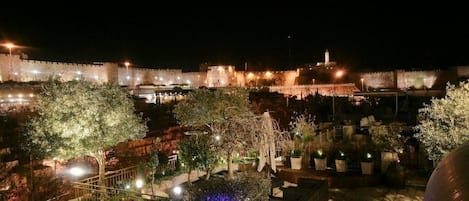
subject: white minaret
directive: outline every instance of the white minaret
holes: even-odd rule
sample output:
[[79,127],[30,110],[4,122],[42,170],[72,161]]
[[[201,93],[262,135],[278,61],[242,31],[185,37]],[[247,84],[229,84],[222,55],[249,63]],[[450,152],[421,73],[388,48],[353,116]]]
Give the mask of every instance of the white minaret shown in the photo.
[[328,49],[327,48],[324,54],[324,62],[319,62],[315,65],[318,66],[325,66],[329,68],[330,66],[332,70],[332,66],[335,66],[336,64],[336,62],[330,61],[330,58]]
[[329,53],[328,49],[326,49],[325,54],[325,64],[327,65],[329,62]]

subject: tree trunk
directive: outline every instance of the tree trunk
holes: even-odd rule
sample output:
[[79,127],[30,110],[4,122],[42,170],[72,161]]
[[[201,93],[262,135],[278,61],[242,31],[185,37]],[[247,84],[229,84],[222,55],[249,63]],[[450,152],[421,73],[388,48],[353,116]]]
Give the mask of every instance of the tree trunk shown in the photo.
[[193,168],[189,167],[188,174],[188,184],[191,185],[191,177],[192,169]]
[[153,199],[154,193],[154,184],[155,176],[156,172],[155,171],[151,171],[151,178],[152,176],[151,183],[152,197]]
[[205,177],[205,180],[209,180],[209,179],[211,175],[211,169],[207,169]]
[[227,163],[228,175],[228,179],[232,179],[233,177],[232,158],[232,153],[230,153],[232,152],[228,153],[227,158],[227,162],[228,164]]
[[98,163],[98,167],[99,177],[98,184],[100,187],[100,198],[102,199],[106,197],[106,193],[105,174],[105,155],[104,151],[100,150],[94,155],[94,157]]
[[34,201],[34,189],[33,180],[34,176],[33,169],[33,158],[31,154],[30,155],[30,169],[31,179],[30,183],[31,191],[30,190],[31,194],[31,201]]

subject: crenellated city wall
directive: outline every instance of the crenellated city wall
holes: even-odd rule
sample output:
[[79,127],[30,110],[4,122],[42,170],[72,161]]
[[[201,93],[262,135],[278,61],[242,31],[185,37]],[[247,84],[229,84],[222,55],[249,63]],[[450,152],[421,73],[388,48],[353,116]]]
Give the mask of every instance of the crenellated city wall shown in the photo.
[[[100,83],[111,82],[132,87],[143,84],[149,84],[171,86],[184,84],[193,87],[205,86],[210,87],[238,86],[245,87],[268,86],[290,87],[298,85],[298,80],[299,72],[294,70],[282,71],[268,71],[254,72],[236,71],[235,66],[212,66],[208,67],[207,72],[184,72],[180,69],[159,69],[126,67],[117,63],[102,62],[98,62],[87,64],[56,62],[21,59],[19,55],[0,54],[0,81],[7,81],[9,80],[23,82],[36,81],[44,81],[52,77],[58,78],[64,81],[77,80],[85,80]],[[359,77],[358,80],[363,79],[363,85],[367,88],[380,89],[384,88],[391,89],[421,89],[442,88],[449,79],[454,79],[457,77],[469,77],[469,66],[458,66],[454,72],[450,70],[444,71],[437,70],[413,71],[398,70],[392,71],[359,73],[354,75]],[[354,80],[356,84],[360,85],[360,81]]]

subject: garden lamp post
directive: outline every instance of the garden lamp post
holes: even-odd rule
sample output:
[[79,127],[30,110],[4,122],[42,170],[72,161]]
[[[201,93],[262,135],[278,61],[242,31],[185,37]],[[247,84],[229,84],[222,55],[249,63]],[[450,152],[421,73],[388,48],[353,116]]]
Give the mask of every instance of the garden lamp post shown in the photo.
[[344,71],[342,70],[338,70],[334,75],[333,87],[332,104],[332,111],[333,109],[332,114],[333,112],[332,116],[332,120],[335,121],[335,84],[336,80],[342,77],[344,73]]

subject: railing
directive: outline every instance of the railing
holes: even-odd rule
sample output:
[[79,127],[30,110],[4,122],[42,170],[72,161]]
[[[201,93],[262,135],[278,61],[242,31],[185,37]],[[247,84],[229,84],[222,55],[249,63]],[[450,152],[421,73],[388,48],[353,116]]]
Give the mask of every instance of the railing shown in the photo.
[[75,195],[79,195],[72,200],[86,201],[105,200],[169,200],[168,198],[160,197],[149,194],[143,193],[134,190],[126,189],[125,185],[120,188],[114,188],[89,184],[74,182]]
[[[113,197],[126,198],[125,200],[133,200],[137,198],[147,200],[164,200],[164,198],[150,195],[151,194],[144,194],[134,191],[129,190],[130,186],[131,185],[127,186],[125,182],[136,181],[138,165],[129,167],[114,171],[109,171],[105,173],[105,178],[104,180],[105,186],[99,186],[99,175],[83,179],[77,182],[73,183],[75,199],[73,200],[97,200],[104,199],[109,197]],[[170,170],[176,170],[177,155],[172,155],[168,157],[168,163],[164,166],[160,167],[159,171]]]
[[[115,186],[120,182],[124,181],[133,180],[136,178],[137,172],[137,166],[133,166],[125,168],[119,170],[106,172],[105,175],[105,186],[111,187]],[[91,177],[84,179],[83,179],[76,183],[81,183],[93,185],[98,185],[99,178],[99,174],[95,176]]]

